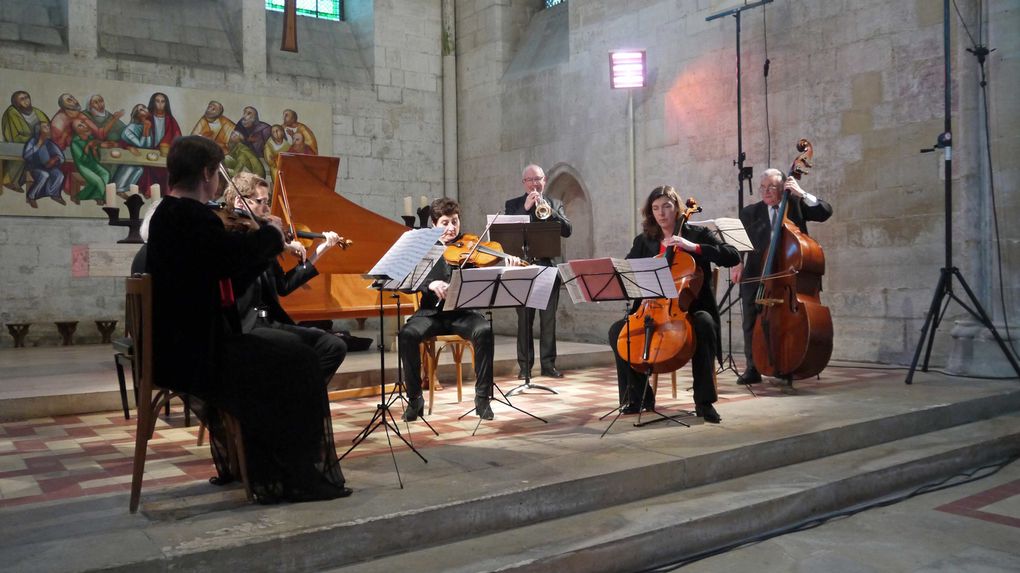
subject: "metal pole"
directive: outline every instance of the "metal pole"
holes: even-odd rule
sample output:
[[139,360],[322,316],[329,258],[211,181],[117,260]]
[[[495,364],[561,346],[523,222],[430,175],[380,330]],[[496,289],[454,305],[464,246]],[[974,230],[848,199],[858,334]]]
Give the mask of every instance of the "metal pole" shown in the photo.
[[638,215],[638,211],[636,189],[636,149],[634,120],[633,89],[628,89],[628,130],[629,156],[630,194],[632,209],[632,214],[630,226],[630,236],[636,236],[636,226]]

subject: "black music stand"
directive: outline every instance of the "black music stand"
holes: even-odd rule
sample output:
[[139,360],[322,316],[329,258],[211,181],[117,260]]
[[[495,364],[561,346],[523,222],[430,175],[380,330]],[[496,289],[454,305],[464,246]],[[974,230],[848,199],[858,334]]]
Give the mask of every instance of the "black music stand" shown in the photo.
[[343,459],[380,427],[385,431],[399,484],[403,488],[390,435],[390,430],[425,463],[429,461],[402,435],[389,407],[395,400],[387,401],[385,366],[385,337],[383,293],[387,291],[400,290],[407,284],[422,279],[422,268],[431,266],[426,262],[425,257],[442,233],[442,229],[422,229],[405,232],[372,269],[363,277],[374,279],[371,286],[379,292],[379,306],[380,336],[378,345],[380,361],[380,400],[372,417],[361,432],[355,437],[351,446],[339,459]]
[[[559,222],[551,221],[543,221],[524,223],[498,223],[494,220],[489,230],[492,240],[499,243],[505,252],[530,262],[537,259],[546,258],[551,259],[561,256],[560,232],[561,226]],[[543,390],[554,394],[558,393],[550,387],[531,383],[530,368],[522,369],[525,382],[510,390],[507,396],[521,393],[528,389]],[[527,328],[527,353],[526,360],[530,363],[534,363],[534,343],[533,328]]]
[[[529,267],[495,267],[468,269],[454,269],[454,273],[444,306],[453,309],[478,309],[513,308],[547,302],[552,287],[555,283],[556,267],[527,266]],[[526,415],[546,423],[547,421],[512,404],[509,399],[513,392],[504,393],[493,380],[493,393],[498,392],[501,397],[489,396],[490,400],[501,403]],[[471,408],[457,419],[462,419],[476,409]],[[480,417],[475,432],[480,426],[482,420]]]
[[[607,258],[574,261],[559,265],[564,284],[575,303],[588,302],[627,301],[625,317],[630,315],[629,307],[633,302],[649,298],[677,298],[678,294],[666,260],[661,258],[623,260]],[[689,428],[688,424],[676,418],[676,416],[691,416],[690,412],[684,411],[677,415],[668,416],[654,409],[650,411],[660,417],[649,422],[642,422],[640,410],[635,426],[639,427],[658,421],[671,421]],[[622,404],[600,417],[599,421],[615,413],[616,415],[600,437],[604,437],[623,413],[624,404],[630,402],[630,384]],[[647,366],[646,374],[650,380],[653,368],[647,363],[651,338],[646,334],[643,360]],[[628,322],[627,326],[628,352],[627,361],[631,364],[630,343],[631,333]],[[649,385],[647,380],[640,403],[644,404]],[[641,261],[649,261],[647,269],[641,262],[636,270],[632,265]]]

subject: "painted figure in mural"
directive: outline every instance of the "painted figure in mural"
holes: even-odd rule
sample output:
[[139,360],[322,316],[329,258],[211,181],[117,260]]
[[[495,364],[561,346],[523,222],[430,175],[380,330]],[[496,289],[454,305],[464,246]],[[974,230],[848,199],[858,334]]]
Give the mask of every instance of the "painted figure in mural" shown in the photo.
[[251,149],[245,143],[242,134],[238,131],[234,131],[229,138],[230,144],[229,152],[225,157],[223,163],[232,177],[242,172],[249,172],[254,174],[261,178],[265,178],[265,171],[261,162]]
[[306,145],[303,133],[298,132],[293,135],[293,140],[288,151],[291,153],[299,154],[316,155],[315,150]]
[[[179,125],[172,112],[168,96],[161,92],[156,92],[151,95],[147,109],[151,121],[154,141],[153,147],[158,148],[161,155],[165,157],[173,141],[182,135]],[[146,167],[140,180],[139,184],[145,197],[149,197],[151,184],[158,184],[162,190],[166,190],[168,186],[167,172],[165,168],[159,167]]]
[[99,127],[106,130],[106,141],[120,141],[125,125],[120,118],[123,114],[122,110],[116,113],[112,113],[106,109],[105,100],[103,96],[99,94],[95,94],[88,99],[88,108],[84,113]]
[[299,122],[297,113],[294,110],[288,109],[283,111],[283,126],[289,140],[293,142],[296,134],[302,134],[303,142],[309,151],[303,151],[301,152],[313,155],[318,155],[318,148],[316,139],[314,133],[304,124]]
[[267,140],[263,151],[263,156],[271,171],[274,182],[277,177],[277,158],[280,153],[288,151],[291,145],[286,136],[283,126],[275,123],[271,128],[271,135],[269,140]]
[[243,109],[242,118],[237,124],[236,131],[242,135],[245,143],[250,147],[257,157],[262,157],[265,144],[271,135],[271,128],[269,124],[260,120],[257,109],[251,106],[248,106]]
[[[49,123],[49,118],[42,110],[33,107],[30,94],[25,91],[14,91],[11,96],[11,105],[5,110],[0,123],[4,141],[16,143],[27,143],[32,137],[35,129],[41,122]],[[24,165],[16,162],[11,162],[4,167],[2,186],[12,190],[21,191],[24,177]]]
[[64,162],[64,155],[57,145],[50,139],[51,130],[49,122],[39,122],[35,124],[32,138],[27,142],[23,150],[24,167],[31,175],[33,182],[26,195],[27,202],[33,208],[38,208],[37,200],[47,197],[62,205],[67,205],[61,196],[62,185],[64,176],[59,166]]
[[[101,128],[84,113],[78,100],[71,93],[63,93],[58,98],[59,111],[52,117],[51,124],[52,139],[65,153],[65,158],[72,140],[76,133],[74,122],[80,121],[85,124],[94,139],[101,141],[106,139],[106,130]],[[64,192],[68,194],[72,201],[77,204],[81,200],[78,196],[78,190],[85,182],[79,177],[81,173],[69,160],[60,166],[65,176],[64,183]],[[113,114],[119,117],[124,111],[120,111]]]
[[[123,131],[121,141],[133,155],[141,155],[141,150],[156,148],[156,141],[152,120],[147,107],[143,104],[136,104],[132,110],[131,115],[131,121]],[[130,186],[138,183],[142,176],[143,170],[148,169],[140,166],[122,164],[117,167],[112,180],[116,185],[118,194],[126,199]],[[144,186],[143,190],[148,191],[148,186]]]
[[225,153],[229,151],[230,147],[229,139],[236,127],[235,123],[229,119],[223,116],[224,107],[220,102],[213,100],[207,106],[204,116],[198,120],[191,133],[193,135],[198,135],[211,139],[218,144]]
[[71,142],[72,155],[79,174],[85,181],[85,186],[81,189],[76,198],[78,203],[82,200],[96,200],[97,204],[101,205],[105,204],[105,187],[110,181],[110,175],[106,168],[99,164],[100,147],[108,147],[115,146],[114,142],[102,141],[94,136],[92,129],[84,118],[77,118],[72,125],[74,132]]

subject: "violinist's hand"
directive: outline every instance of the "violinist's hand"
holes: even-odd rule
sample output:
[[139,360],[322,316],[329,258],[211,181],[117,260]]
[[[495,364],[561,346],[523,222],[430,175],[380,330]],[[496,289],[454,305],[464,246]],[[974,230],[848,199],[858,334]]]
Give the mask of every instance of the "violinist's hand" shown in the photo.
[[329,249],[339,244],[341,237],[337,233],[330,231],[325,231],[322,233],[324,236],[324,240],[316,248],[309,260],[314,264],[321,255]]
[[519,257],[508,255],[506,259],[506,266],[527,266]]
[[730,278],[733,283],[739,284],[741,280],[743,271],[743,263],[742,263],[730,268]]
[[803,198],[805,193],[803,189],[799,187],[797,179],[791,176],[786,179],[784,186],[784,189],[788,190],[790,194],[797,198]]
[[527,196],[524,206],[525,210],[530,210],[534,206],[535,206],[541,197],[541,193],[537,191],[530,191]]
[[447,292],[449,285],[446,281],[436,280],[430,283],[428,287],[440,300],[445,300]]
[[285,250],[289,253],[293,255],[303,262],[307,255],[306,249],[303,244],[296,240],[294,240],[286,244]]

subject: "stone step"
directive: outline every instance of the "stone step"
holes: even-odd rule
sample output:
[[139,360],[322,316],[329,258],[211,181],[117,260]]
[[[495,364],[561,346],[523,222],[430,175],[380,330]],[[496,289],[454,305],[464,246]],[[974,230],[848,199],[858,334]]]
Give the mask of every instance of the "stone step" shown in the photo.
[[[758,473],[566,517],[329,570],[348,573],[369,573],[407,570],[422,573],[436,572],[517,571],[560,573],[628,572],[653,568],[808,520],[896,494],[982,465],[1020,455],[1020,414],[1011,414],[915,436]],[[441,532],[447,524],[437,519],[431,528]]]
[[[827,465],[788,477],[768,477],[786,467],[872,448],[848,467],[869,467],[886,449],[909,460],[910,451],[900,453],[888,444],[954,428],[972,427],[989,433],[1003,423],[1016,432],[1020,393],[1014,384],[1003,382],[961,387],[957,381],[934,381],[911,388],[898,382],[833,388],[829,393],[805,394],[793,400],[751,400],[729,404],[724,425],[716,426],[628,428],[628,422],[604,440],[597,438],[604,423],[513,437],[497,436],[428,450],[431,463],[422,466],[409,452],[397,453],[410,474],[404,491],[396,488],[390,456],[373,456],[344,467],[355,486],[374,480],[378,485],[342,501],[269,507],[245,506],[242,501],[196,514],[180,496],[211,495],[199,483],[162,491],[144,491],[143,514],[127,515],[125,495],[5,510],[0,521],[0,547],[10,571],[171,570],[320,570],[398,554],[412,548],[428,548],[480,536],[521,543],[528,526],[565,519],[580,521],[603,510],[611,516],[621,510],[660,515],[646,500],[677,494],[671,518],[697,516],[697,508],[683,505],[706,499],[706,494],[692,495],[693,488],[712,488],[727,480],[745,479],[749,493],[735,496],[735,501],[769,499],[781,492],[791,496],[801,489],[833,492],[812,481]],[[723,531],[736,527],[725,511],[684,532],[699,541],[707,523]],[[909,464],[892,471],[892,479],[919,475]],[[921,464],[940,470],[952,461],[936,457]],[[847,481],[866,497],[871,484]],[[431,468],[445,464],[458,471],[431,473]],[[628,525],[629,513],[617,517],[620,528]],[[963,452],[968,451],[959,438],[952,444]],[[753,491],[754,484],[766,484],[763,492]],[[557,538],[544,532],[538,540]],[[779,519],[791,510],[777,509]],[[625,536],[620,546],[634,542]],[[548,557],[565,558],[561,551]],[[972,425],[987,419],[991,425]]]

